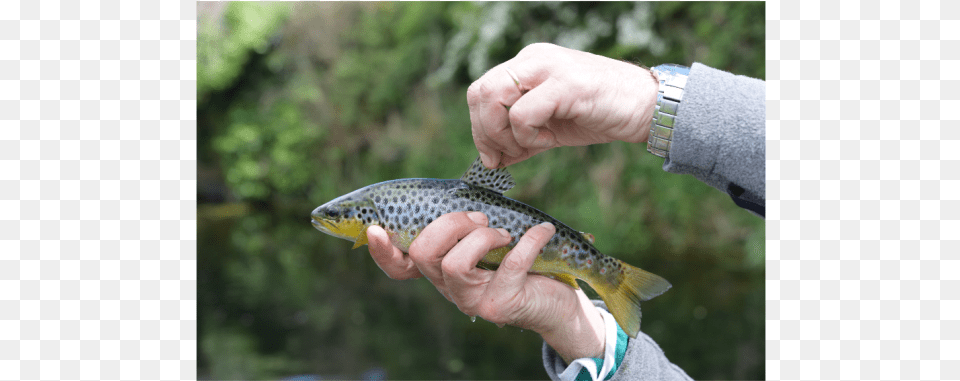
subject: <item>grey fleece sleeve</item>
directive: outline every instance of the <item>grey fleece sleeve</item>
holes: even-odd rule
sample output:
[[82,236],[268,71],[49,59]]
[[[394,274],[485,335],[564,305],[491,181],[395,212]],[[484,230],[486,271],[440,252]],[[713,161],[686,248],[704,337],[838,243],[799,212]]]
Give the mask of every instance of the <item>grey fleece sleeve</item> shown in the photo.
[[[640,331],[635,339],[629,339],[627,348],[620,366],[609,381],[644,380],[669,381],[690,381],[691,379],[683,370],[670,362],[657,344],[648,336]],[[559,374],[565,370],[568,364],[563,360],[555,350],[544,343],[542,352],[545,370],[550,378],[555,381],[559,381]],[[597,306],[606,309],[602,301],[592,301]]]
[[763,216],[763,207],[765,203],[765,84],[762,80],[735,75],[700,64],[693,63],[679,108],[669,156],[662,167],[667,172],[692,175],[711,186],[730,195],[738,205]]

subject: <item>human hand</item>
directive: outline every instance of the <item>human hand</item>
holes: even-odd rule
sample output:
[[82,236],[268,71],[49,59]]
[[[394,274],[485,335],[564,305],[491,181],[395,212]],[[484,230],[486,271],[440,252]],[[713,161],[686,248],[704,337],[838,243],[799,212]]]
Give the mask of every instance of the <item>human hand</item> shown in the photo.
[[[652,74],[646,69],[621,61],[545,43],[528,45],[513,58],[491,69],[468,88],[467,95],[474,140],[484,164],[489,168],[511,165],[551,148],[562,146],[579,146],[620,140],[635,143],[646,142],[655,105],[658,85]],[[504,67],[513,69],[527,93],[523,94]]]
[[392,245],[383,229],[378,227],[370,227],[367,232],[371,255],[381,268],[393,279],[407,279],[425,276],[449,300],[456,304],[461,311],[470,316],[478,316],[497,325],[507,324],[535,331],[568,362],[581,357],[602,357],[604,352],[604,323],[596,308],[581,291],[549,278],[528,273],[536,257],[555,232],[555,227],[549,224],[539,225],[528,230],[504,259],[497,271],[489,271],[475,267],[481,258],[493,249],[507,245],[512,240],[505,230],[488,228],[486,216],[478,212],[457,212],[442,216],[427,226],[410,247],[408,256]]

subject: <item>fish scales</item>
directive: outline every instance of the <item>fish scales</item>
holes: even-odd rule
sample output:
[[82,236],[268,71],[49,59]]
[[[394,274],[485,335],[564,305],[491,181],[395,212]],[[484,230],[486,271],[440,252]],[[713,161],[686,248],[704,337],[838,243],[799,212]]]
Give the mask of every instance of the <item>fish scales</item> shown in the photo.
[[[376,210],[381,212],[375,217],[390,236],[394,245],[406,252],[412,242],[429,223],[443,215],[454,212],[475,211],[484,213],[488,218],[488,227],[505,229],[513,238],[509,246],[513,246],[528,229],[543,222],[551,222],[556,228],[556,233],[545,246],[541,257],[542,261],[560,261],[571,267],[586,271],[594,270],[603,275],[621,271],[619,261],[603,260],[608,257],[600,253],[582,234],[558,220],[535,208],[492,191],[458,180],[424,179],[402,179],[383,182],[360,190],[353,197],[371,199]],[[545,264],[538,262],[533,271],[546,270]],[[498,264],[497,259],[491,258],[486,263]],[[611,277],[611,282],[617,283],[617,279]]]
[[367,243],[366,228],[373,225],[381,226],[388,234],[393,244],[404,252],[408,252],[410,245],[426,226],[441,216],[452,212],[475,211],[485,213],[489,227],[505,229],[513,239],[507,246],[492,251],[484,257],[478,267],[494,269],[528,229],[543,222],[551,222],[557,231],[540,252],[530,271],[551,277],[578,289],[577,279],[582,279],[597,291],[623,329],[633,338],[639,330],[640,313],[639,302],[648,300],[670,289],[670,284],[664,279],[601,253],[593,246],[593,236],[573,229],[560,221],[533,207],[501,195],[515,184],[506,169],[489,170],[477,159],[461,179],[426,179],[420,178],[392,180],[371,185],[337,198],[315,209],[312,215],[314,226],[322,232],[355,242],[355,248]]

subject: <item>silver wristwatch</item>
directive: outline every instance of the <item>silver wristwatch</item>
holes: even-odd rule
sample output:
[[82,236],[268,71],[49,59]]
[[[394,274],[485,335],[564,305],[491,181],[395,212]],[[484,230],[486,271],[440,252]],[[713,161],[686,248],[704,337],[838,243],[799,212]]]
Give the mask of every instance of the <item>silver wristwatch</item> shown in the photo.
[[686,84],[690,68],[674,64],[663,64],[650,69],[659,82],[658,94],[648,140],[647,150],[657,156],[667,158],[670,151],[678,107],[683,97],[684,88]]

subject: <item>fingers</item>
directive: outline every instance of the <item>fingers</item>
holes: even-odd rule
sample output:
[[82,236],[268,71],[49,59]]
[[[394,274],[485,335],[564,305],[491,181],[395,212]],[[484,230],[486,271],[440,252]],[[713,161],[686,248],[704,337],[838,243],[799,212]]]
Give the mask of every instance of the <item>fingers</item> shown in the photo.
[[[521,91],[505,67],[512,62],[508,61],[492,69],[470,86],[467,92],[467,98],[474,140],[484,165],[490,168],[495,168],[499,165],[502,154],[513,157],[518,157],[524,155],[524,148],[517,144],[513,137],[509,122],[508,110],[522,95]],[[525,89],[529,89],[533,82],[528,83],[521,71],[517,75]]]
[[527,96],[519,99],[510,110],[509,120],[515,142],[526,149],[539,149],[543,150],[555,147],[559,144],[554,132],[550,130],[548,124],[562,108],[568,108],[573,95],[568,91],[564,91],[559,81],[553,78],[549,78],[540,85],[529,92]]
[[473,136],[483,162],[488,168],[495,168],[519,162],[547,149],[558,146],[558,140],[553,131],[548,128],[548,124],[561,106],[571,103],[574,95],[564,90],[556,78],[543,78],[542,64],[534,62],[524,62],[516,72],[524,88],[530,92],[520,97],[520,90],[503,67],[514,62],[507,62],[495,68],[473,83],[468,91],[468,103],[470,111]]
[[501,296],[517,294],[524,286],[528,273],[540,251],[549,241],[557,231],[553,224],[546,222],[529,229],[521,238],[513,249],[507,254],[486,290],[485,295],[494,299]]
[[418,278],[423,276],[409,256],[404,255],[402,251],[394,246],[390,241],[389,237],[382,227],[373,225],[367,229],[367,233],[369,249],[371,256],[377,264],[391,279],[402,280],[414,278]]
[[493,276],[493,272],[476,268],[477,263],[490,251],[508,244],[511,240],[510,235],[503,229],[480,228],[473,231],[459,242],[444,258],[441,265],[445,285],[451,300],[465,313],[471,315],[477,315],[476,306],[485,290],[485,286]]
[[[533,155],[514,138],[509,119],[509,110],[523,94],[521,86],[524,92],[536,87],[543,81],[539,63],[530,62],[526,59],[516,58],[496,66],[473,83],[467,91],[467,103],[470,109],[470,121],[473,132],[473,138],[485,166],[497,169],[503,156],[525,159]],[[506,68],[511,65],[523,65],[514,71],[520,81],[518,86]]]
[[428,278],[441,292],[445,292],[444,279],[440,265],[443,259],[459,241],[476,229],[486,226],[488,221],[484,214],[477,212],[457,212],[444,215],[428,225],[412,243],[409,250],[411,259],[422,274]]

